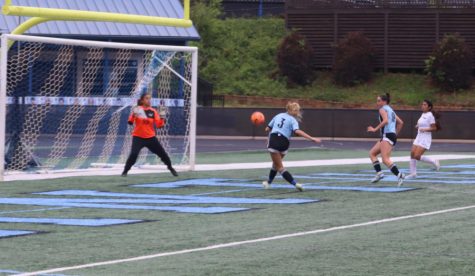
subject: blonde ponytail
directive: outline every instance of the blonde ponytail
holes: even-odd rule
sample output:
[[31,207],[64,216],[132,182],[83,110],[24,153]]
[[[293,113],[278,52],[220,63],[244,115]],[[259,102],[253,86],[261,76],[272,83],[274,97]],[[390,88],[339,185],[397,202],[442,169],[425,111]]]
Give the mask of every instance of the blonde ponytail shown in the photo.
[[302,117],[303,117],[302,114],[301,108],[299,104],[299,103],[290,101],[292,102],[290,102],[287,103],[286,108],[288,114],[295,117],[298,121],[301,121]]

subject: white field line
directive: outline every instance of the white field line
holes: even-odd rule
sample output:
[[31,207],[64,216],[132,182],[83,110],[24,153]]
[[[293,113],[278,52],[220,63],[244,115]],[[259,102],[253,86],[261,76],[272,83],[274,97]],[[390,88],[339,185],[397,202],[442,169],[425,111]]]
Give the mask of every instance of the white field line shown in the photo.
[[[268,140],[268,135],[262,136],[257,136],[253,137],[247,136],[226,136],[206,135],[197,136],[197,139],[202,140],[262,140]],[[341,137],[318,137],[324,142],[346,141],[357,142],[374,142],[377,141],[373,138],[363,138]],[[475,140],[457,139],[432,139],[432,143],[446,143],[467,144],[474,144]],[[412,138],[398,138],[398,142],[412,142],[415,140]],[[298,140],[307,141],[306,138],[300,137],[292,137],[292,140]]]
[[[96,168],[81,170],[69,170],[46,173],[28,173],[8,174],[4,176],[4,181],[29,180],[51,179],[78,176],[104,176],[119,175],[122,170],[122,166],[118,165],[111,168]],[[305,167],[328,166],[370,164],[369,158],[349,158],[345,159],[321,159],[313,160],[291,161],[285,161],[285,166],[289,168],[294,167]],[[233,170],[259,169],[270,168],[272,162],[266,162],[244,163],[212,164],[197,164],[194,171],[210,171]],[[144,166],[140,169],[132,169],[128,174],[145,174],[168,173],[165,166],[157,165],[151,165],[149,166]],[[439,155],[427,155],[440,160],[475,159],[475,155],[451,154],[443,154]],[[409,162],[409,156],[392,157],[393,162]],[[178,166],[176,170],[183,171],[187,170]]]
[[316,234],[317,234],[362,227],[410,219],[437,215],[466,210],[475,208],[475,205],[460,207],[436,211],[421,213],[378,220],[354,224],[307,231],[298,232],[287,234],[267,237],[256,239],[225,243],[208,246],[176,251],[166,252],[130,258],[120,259],[101,262],[91,263],[81,265],[48,269],[40,271],[18,274],[15,276],[27,276],[60,272],[109,265],[146,260],[163,257],[193,253],[240,246],[242,245],[260,243],[270,241],[279,240]]
[[[337,159],[308,160],[296,161],[284,161],[285,167],[304,167],[325,166],[348,165],[353,165],[366,164],[371,165],[371,163],[368,156],[368,158],[359,158]],[[243,163],[215,164],[206,164],[196,165],[195,170],[198,171],[226,170],[253,169],[257,169],[270,168],[272,162]],[[467,155],[452,154],[448,155],[428,155],[435,159],[442,160],[473,159],[474,159],[475,155]],[[402,157],[391,157],[392,161],[397,162],[410,162],[410,156],[404,156]]]

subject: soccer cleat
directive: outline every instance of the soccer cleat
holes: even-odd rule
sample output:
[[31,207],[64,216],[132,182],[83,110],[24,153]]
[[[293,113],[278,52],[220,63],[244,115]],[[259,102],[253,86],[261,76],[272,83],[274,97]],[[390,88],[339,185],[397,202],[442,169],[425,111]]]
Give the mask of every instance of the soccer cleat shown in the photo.
[[269,189],[270,187],[270,185],[268,181],[263,181],[262,184],[264,188],[265,189]]
[[405,179],[409,180],[410,179],[416,179],[417,178],[417,174],[413,173],[414,174],[410,174],[406,176],[405,175]]
[[385,177],[384,174],[385,173],[380,172],[379,171],[371,181],[371,183],[376,183],[378,182]]
[[299,192],[303,192],[304,190],[303,185],[302,185],[298,183],[295,185],[295,187]]
[[398,178],[398,187],[402,186],[404,182],[405,176],[405,174],[401,173],[399,173]]
[[178,177],[178,173],[176,171],[173,167],[170,167],[168,168],[172,175],[176,177]]
[[435,169],[436,171],[440,171],[441,166],[440,165],[440,161],[439,160],[435,160]]

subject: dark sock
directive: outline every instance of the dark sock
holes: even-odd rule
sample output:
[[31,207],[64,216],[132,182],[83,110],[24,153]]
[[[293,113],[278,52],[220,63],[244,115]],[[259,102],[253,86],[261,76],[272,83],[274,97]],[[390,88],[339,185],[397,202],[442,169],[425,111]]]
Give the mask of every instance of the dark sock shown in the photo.
[[393,174],[397,176],[398,176],[400,172],[399,171],[396,165],[394,164],[390,166],[390,169]]
[[378,173],[382,170],[381,167],[380,163],[379,161],[375,161],[374,163],[373,161],[373,166],[376,172]]
[[128,171],[130,170],[134,163],[135,162],[133,162],[129,160],[127,160],[126,164],[122,173],[122,175],[127,175]]
[[172,175],[176,177],[178,176],[178,174],[175,169],[171,166],[168,166],[168,168]]
[[287,171],[282,171],[284,172],[281,172],[282,177],[288,182],[293,185],[296,185],[296,182],[291,174]]
[[276,170],[272,168],[269,173],[268,183],[271,184],[273,181],[277,173],[277,170]]

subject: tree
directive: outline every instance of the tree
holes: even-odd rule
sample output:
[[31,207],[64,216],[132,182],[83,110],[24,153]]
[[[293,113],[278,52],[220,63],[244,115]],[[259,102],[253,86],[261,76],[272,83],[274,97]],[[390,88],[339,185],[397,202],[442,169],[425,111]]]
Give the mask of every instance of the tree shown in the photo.
[[277,60],[279,71],[281,75],[287,77],[287,84],[292,85],[296,84],[301,85],[305,85],[310,84],[313,80],[315,75],[312,63],[313,51],[305,37],[296,32],[292,32],[283,39],[278,49],[277,56]]
[[453,91],[461,89],[466,89],[470,87],[472,82],[472,60],[473,56],[472,51],[464,39],[458,33],[445,35],[443,39],[438,43],[436,45],[432,53],[425,62],[426,66],[426,72],[431,79],[433,83],[442,89],[448,91]]
[[361,32],[349,32],[335,47],[336,51],[332,71],[334,80],[337,84],[345,86],[351,86],[365,82],[371,79],[374,68],[373,65],[375,53],[370,40]]

